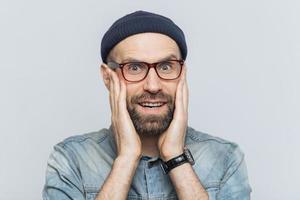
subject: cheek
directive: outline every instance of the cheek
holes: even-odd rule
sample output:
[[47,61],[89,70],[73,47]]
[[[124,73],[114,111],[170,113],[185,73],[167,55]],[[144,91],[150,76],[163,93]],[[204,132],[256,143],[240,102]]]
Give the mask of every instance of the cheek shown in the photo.
[[127,103],[129,99],[130,100],[132,95],[133,95],[137,92],[138,86],[137,88],[137,84],[132,83],[125,80],[122,74],[121,69],[117,69],[116,72],[118,76],[119,80],[124,82],[126,86],[126,95]]
[[172,96],[174,99],[176,95],[177,85],[178,85],[177,82],[169,82],[164,84],[163,83],[162,91],[167,94]]
[[130,104],[132,97],[135,96],[140,95],[143,91],[141,86],[139,86],[139,84],[127,82],[125,82],[126,84],[126,96],[127,104]]
[[119,80],[122,80],[126,82],[126,81],[123,76],[120,68],[118,68],[117,67],[116,72],[118,76]]

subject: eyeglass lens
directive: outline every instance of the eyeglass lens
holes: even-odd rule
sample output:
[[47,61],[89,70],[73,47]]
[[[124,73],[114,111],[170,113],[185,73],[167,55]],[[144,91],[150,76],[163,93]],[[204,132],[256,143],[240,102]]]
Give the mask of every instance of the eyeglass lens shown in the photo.
[[[149,69],[149,64],[142,62],[132,62],[130,63],[126,63],[123,67],[123,72],[124,78],[130,81],[138,81],[144,79],[146,75],[147,76]],[[155,65],[155,70],[157,74],[160,78],[169,80],[172,79],[176,79],[180,75],[181,69],[181,63],[178,61],[162,61],[164,62],[160,62]]]

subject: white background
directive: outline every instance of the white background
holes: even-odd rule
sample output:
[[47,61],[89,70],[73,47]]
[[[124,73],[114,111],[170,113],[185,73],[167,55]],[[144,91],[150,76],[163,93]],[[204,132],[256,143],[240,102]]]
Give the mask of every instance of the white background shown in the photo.
[[68,136],[94,131],[110,125],[110,113],[107,92],[99,75],[100,55],[100,42],[104,33],[114,20],[130,12],[140,9],[160,13],[173,19],[186,33],[189,51],[187,60],[190,95],[190,106],[189,125],[199,130],[238,143],[246,156],[250,181],[253,190],[252,199],[257,200],[300,200],[299,182],[300,178],[299,143],[300,125],[299,121],[300,109],[299,102],[300,68],[300,0],[259,0],[243,1],[239,0],[191,1],[106,1],[54,0],[50,1],[34,0],[16,0],[6,1],[0,0],[0,7],[0,121],[0,200],[30,199],[35,200],[41,199],[41,193],[44,182],[46,163],[53,146]]

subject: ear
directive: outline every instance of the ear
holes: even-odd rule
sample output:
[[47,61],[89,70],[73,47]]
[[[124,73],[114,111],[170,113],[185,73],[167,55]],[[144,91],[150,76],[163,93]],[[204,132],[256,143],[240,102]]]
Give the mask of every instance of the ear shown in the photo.
[[110,84],[110,75],[111,69],[104,63],[102,63],[100,67],[100,69],[104,83],[107,89],[109,90]]

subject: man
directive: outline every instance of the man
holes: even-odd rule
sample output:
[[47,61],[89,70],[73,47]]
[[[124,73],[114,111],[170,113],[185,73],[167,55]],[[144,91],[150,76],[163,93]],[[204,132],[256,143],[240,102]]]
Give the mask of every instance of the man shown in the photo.
[[236,144],[199,132],[188,126],[188,90],[186,76],[187,68],[184,62],[187,55],[187,49],[184,33],[174,22],[167,18],[157,14],[141,11],[137,11],[121,18],[114,23],[103,37],[101,47],[101,54],[103,62],[101,69],[104,82],[109,92],[112,126],[108,129],[103,129],[97,132],[71,137],[56,145],[48,161],[46,183],[43,192],[43,198],[49,200],[60,199],[93,200],[147,199],[222,200],[249,200],[251,189],[248,182],[246,167],[243,154]]

